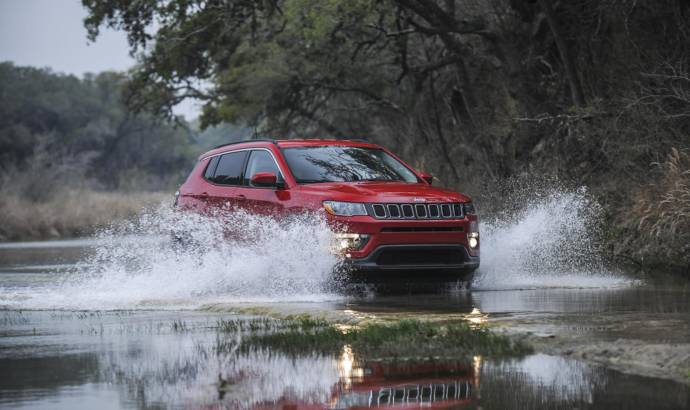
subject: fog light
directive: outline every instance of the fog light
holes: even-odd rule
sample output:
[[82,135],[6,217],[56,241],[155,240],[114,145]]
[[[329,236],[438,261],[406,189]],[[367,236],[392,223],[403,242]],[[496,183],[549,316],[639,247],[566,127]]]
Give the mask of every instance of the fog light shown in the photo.
[[359,250],[365,245],[369,238],[369,234],[345,233],[339,233],[335,234],[335,242],[334,251],[338,253],[342,253],[349,250]]
[[468,245],[469,245],[471,249],[474,249],[478,246],[479,242],[479,233],[477,232],[472,232],[468,233]]

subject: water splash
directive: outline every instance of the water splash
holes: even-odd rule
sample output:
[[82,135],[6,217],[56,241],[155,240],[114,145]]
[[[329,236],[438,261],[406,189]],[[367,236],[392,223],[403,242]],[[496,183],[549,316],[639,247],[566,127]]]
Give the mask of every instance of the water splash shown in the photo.
[[[176,213],[162,208],[156,211],[147,213],[134,222],[114,227],[100,234],[95,254],[79,264],[75,272],[66,276],[59,285],[35,291],[28,300],[21,301],[22,308],[51,308],[70,309],[195,308],[208,303],[231,303],[271,301],[320,301],[338,298],[332,291],[332,270],[338,259],[329,250],[333,235],[322,218],[306,215],[281,220],[237,212],[206,216]],[[183,244],[172,241],[172,234],[183,236]]]
[[599,246],[601,234],[602,209],[587,193],[585,188],[570,192],[556,191],[525,201],[514,201],[513,204],[524,204],[514,209],[504,211],[496,218],[482,224],[482,257],[481,266],[473,284],[477,289],[506,289],[552,287],[611,287],[628,285],[630,281],[618,274],[612,273],[606,266]]

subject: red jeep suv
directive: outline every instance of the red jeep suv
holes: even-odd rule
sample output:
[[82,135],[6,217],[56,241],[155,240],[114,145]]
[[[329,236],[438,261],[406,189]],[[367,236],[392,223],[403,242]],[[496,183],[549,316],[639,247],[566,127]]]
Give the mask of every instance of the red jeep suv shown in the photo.
[[349,271],[364,275],[372,281],[397,279],[404,276],[426,280],[468,280],[479,265],[479,243],[478,218],[469,196],[448,190],[432,187],[432,176],[415,170],[386,149],[372,143],[350,140],[248,140],[220,146],[200,156],[198,163],[177,194],[176,204],[179,208],[204,212],[222,207],[241,208],[260,215],[284,216],[292,213],[321,212],[336,234],[336,247]]

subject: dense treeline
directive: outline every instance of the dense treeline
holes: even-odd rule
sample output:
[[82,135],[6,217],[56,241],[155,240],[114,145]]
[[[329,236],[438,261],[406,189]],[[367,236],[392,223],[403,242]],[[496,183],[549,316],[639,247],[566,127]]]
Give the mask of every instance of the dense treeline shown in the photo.
[[83,235],[117,220],[136,216],[145,206],[158,204],[165,196],[148,191],[170,190],[192,163],[196,151],[188,132],[181,128],[174,128],[151,115],[130,113],[124,101],[122,91],[126,78],[124,74],[108,73],[86,76],[82,79],[72,76],[54,74],[46,69],[17,67],[10,63],[0,63],[0,240],[20,240]]
[[509,177],[546,175],[589,186],[607,210],[610,240],[614,253],[637,259],[662,257],[690,267],[690,162],[686,153],[690,146],[690,3],[686,0],[581,0],[569,1],[539,0],[200,0],[156,1],[82,0],[89,12],[85,25],[94,39],[103,25],[126,30],[133,51],[140,53],[140,63],[127,89],[131,108],[170,116],[172,106],[185,97],[204,102],[202,125],[239,121],[255,126],[256,133],[280,137],[364,137],[390,146],[418,166],[434,173],[442,182],[482,197],[485,209],[491,206],[495,184]]
[[109,189],[137,189],[154,190],[169,189],[172,182],[178,182],[180,174],[186,171],[198,150],[188,132],[182,127],[174,127],[150,115],[130,113],[121,95],[126,78],[124,74],[106,72],[96,75],[88,75],[83,79],[72,76],[54,74],[44,69],[14,66],[10,63],[0,63],[0,174],[6,178],[23,176],[35,180],[25,188],[29,196],[44,196],[65,184],[86,183],[95,188]]
[[125,74],[109,72],[86,76],[82,79],[72,76],[53,73],[45,68],[17,67],[7,62],[0,65],[0,240],[36,239],[87,234],[114,221],[135,216],[146,206],[157,206],[162,201],[170,202],[171,194],[194,164],[197,155],[213,145],[241,137],[248,131],[242,127],[223,125],[198,134],[195,124],[186,125],[181,118],[174,122],[142,112],[134,114],[128,109],[123,91],[128,78]]

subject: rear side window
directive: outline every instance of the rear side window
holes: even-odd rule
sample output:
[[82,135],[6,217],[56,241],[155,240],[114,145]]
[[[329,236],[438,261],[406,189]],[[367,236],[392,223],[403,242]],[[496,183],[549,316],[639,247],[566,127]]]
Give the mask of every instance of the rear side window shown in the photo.
[[251,178],[258,173],[273,173],[278,177],[278,181],[281,181],[281,177],[279,169],[275,161],[269,152],[262,150],[255,150],[251,152],[244,177],[244,184],[251,186]]
[[241,185],[242,181],[242,172],[247,152],[248,151],[241,151],[221,155],[212,178],[209,178],[210,181],[218,184],[229,185]]
[[204,174],[204,178],[208,180],[212,180],[218,163],[220,157],[218,156],[214,156],[209,162],[206,169]]

